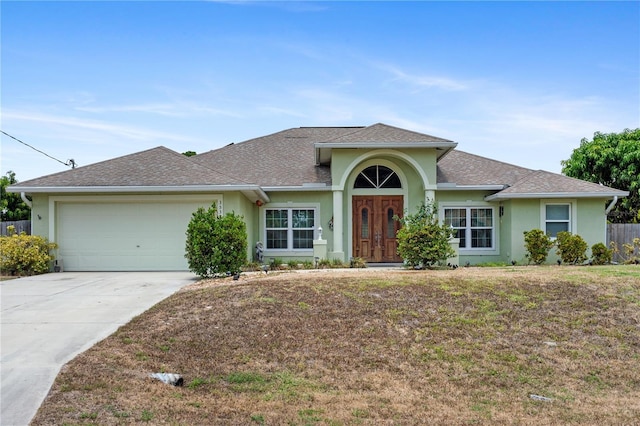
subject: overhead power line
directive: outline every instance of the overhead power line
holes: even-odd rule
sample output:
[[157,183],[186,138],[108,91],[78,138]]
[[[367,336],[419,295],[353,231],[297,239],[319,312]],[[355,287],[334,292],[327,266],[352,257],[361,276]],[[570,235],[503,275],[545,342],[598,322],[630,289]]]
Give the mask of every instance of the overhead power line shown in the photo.
[[66,166],[71,166],[69,167],[75,168],[77,164],[76,163],[74,159],[70,159],[65,162],[58,159],[48,154],[17,138],[9,134],[2,130],[0,130],[1,133],[22,144],[46,156],[47,157],[52,159]]

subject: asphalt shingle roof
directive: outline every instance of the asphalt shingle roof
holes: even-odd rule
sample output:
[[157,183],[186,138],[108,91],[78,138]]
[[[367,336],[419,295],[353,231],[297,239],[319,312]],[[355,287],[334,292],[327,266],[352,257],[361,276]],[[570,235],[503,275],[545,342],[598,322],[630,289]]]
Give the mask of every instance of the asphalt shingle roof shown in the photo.
[[541,170],[532,171],[532,172],[516,182],[506,189],[500,192],[500,197],[510,196],[518,194],[557,194],[559,195],[581,193],[585,194],[620,195],[626,195],[625,191],[620,191],[609,187]]
[[454,183],[458,185],[510,185],[532,172],[533,170],[476,155],[457,150],[453,150],[438,162],[437,173],[437,183]]
[[378,123],[367,127],[363,127],[330,140],[316,142],[339,143],[413,143],[454,142],[449,140],[429,135],[403,129],[380,123]]
[[[331,184],[330,166],[315,165],[315,148],[323,144],[428,143],[455,143],[447,140],[378,123],[367,127],[304,127],[288,129],[269,135],[233,144],[188,158],[163,146],[15,184],[12,188],[99,187],[172,187],[202,185],[254,185],[262,187],[297,187],[307,184]],[[537,171],[453,149],[439,160],[437,167],[437,184],[473,185],[501,185],[505,188],[491,197],[504,198],[541,194],[583,194],[589,196],[626,195],[626,192],[544,171]]]
[[262,186],[297,186],[307,183],[316,184],[320,183],[331,184],[331,177],[330,168],[326,166],[316,166],[314,157],[315,153],[314,146],[316,142],[329,140],[353,132],[360,128],[344,127],[302,127],[289,129],[269,135],[230,145],[192,157],[193,161],[219,171],[230,176],[241,176],[243,180]]
[[188,157],[162,146],[151,149],[58,173],[18,183],[12,187],[91,187],[114,186],[176,186],[230,184],[244,184],[241,180],[224,175],[219,172],[191,161]]
[[627,196],[626,192],[593,183],[572,178],[562,175],[540,170],[534,170],[467,153],[462,151],[454,150],[438,162],[437,177],[437,183],[449,183],[459,185],[502,185],[506,188],[493,195],[497,198],[552,196],[559,195],[574,196],[581,194],[592,196],[600,194],[604,197],[616,195],[621,196]]

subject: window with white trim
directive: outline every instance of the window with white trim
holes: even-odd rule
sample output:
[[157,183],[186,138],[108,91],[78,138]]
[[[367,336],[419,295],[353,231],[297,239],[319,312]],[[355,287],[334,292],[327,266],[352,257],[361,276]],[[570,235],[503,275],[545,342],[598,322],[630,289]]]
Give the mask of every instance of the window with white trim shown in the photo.
[[265,210],[265,215],[266,249],[289,250],[302,250],[313,249],[316,210],[305,208],[276,208]]
[[570,232],[571,230],[571,204],[567,203],[560,204],[545,204],[545,217],[544,221],[545,225],[545,232],[550,238],[555,238],[559,232],[565,231]]
[[455,208],[444,208],[444,223],[453,228],[455,232],[454,237],[460,239],[460,249],[493,249],[495,237],[494,218],[494,209],[481,207],[457,207]]

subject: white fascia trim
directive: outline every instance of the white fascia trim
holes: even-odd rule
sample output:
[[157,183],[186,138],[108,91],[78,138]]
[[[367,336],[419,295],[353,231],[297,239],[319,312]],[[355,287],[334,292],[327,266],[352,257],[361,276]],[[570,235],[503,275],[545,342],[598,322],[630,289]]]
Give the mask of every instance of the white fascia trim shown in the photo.
[[116,192],[120,193],[125,192],[208,192],[215,191],[220,192],[253,190],[258,191],[262,189],[257,185],[186,185],[182,186],[69,186],[59,187],[55,186],[41,187],[8,187],[6,191],[11,192],[40,193],[86,193],[90,192],[99,193]]
[[498,193],[485,197],[485,201],[492,201],[498,199],[528,199],[549,198],[553,199],[560,198],[600,198],[607,199],[615,197],[628,196],[630,192],[624,191],[614,193],[592,192],[552,193],[524,193],[502,194]]
[[270,201],[269,197],[261,187],[257,185],[187,185],[183,186],[80,186],[58,187],[7,187],[8,192],[41,193],[68,194],[99,193],[101,194],[114,193],[178,193],[185,192],[192,193],[229,192],[238,191],[244,193],[253,193],[262,201],[266,203]]
[[490,185],[458,185],[454,183],[438,183],[437,186],[437,190],[448,191],[458,191],[481,190],[487,190],[494,191],[498,190],[499,191],[505,189],[505,185],[500,185],[496,184]]
[[324,191],[329,192],[333,189],[331,186],[324,184],[304,184],[301,186],[271,186],[273,187],[266,186],[261,188],[266,192],[283,192],[302,191],[306,192],[319,191]]

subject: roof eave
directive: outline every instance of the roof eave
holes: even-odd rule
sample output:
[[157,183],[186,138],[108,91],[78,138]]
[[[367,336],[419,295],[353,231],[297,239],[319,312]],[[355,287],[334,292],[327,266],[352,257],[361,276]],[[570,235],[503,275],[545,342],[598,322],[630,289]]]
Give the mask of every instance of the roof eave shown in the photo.
[[187,192],[191,193],[198,192],[225,192],[238,191],[243,193],[248,198],[258,197],[261,201],[266,202],[270,201],[269,197],[261,187],[257,185],[190,185],[168,186],[137,186],[41,186],[31,187],[11,186],[6,188],[7,192],[18,193],[29,193],[27,194],[39,193],[72,194],[101,193],[170,193]]
[[316,184],[290,185],[282,186],[265,186],[261,188],[266,192],[293,192],[291,191],[300,192],[314,192],[331,191],[332,187],[324,183],[318,183]]
[[356,148],[360,149],[383,148],[455,148],[458,144],[455,142],[447,142],[439,141],[437,142],[363,142],[347,143],[317,142],[313,145],[317,148]]
[[498,193],[487,196],[484,199],[488,201],[510,199],[537,199],[542,198],[551,199],[555,198],[559,199],[570,198],[596,198],[609,199],[615,197],[625,197],[629,195],[629,191],[618,191],[614,192],[565,192],[543,193],[510,193],[506,194]]
[[507,186],[500,184],[484,184],[474,185],[458,185],[454,183],[437,183],[437,190],[442,191],[499,191],[503,190]]
[[439,141],[437,142],[367,142],[345,143],[317,142],[314,144],[316,165],[323,165],[330,164],[332,149],[422,149],[435,149],[438,151],[437,158],[438,160],[457,147],[457,142],[445,141]]

